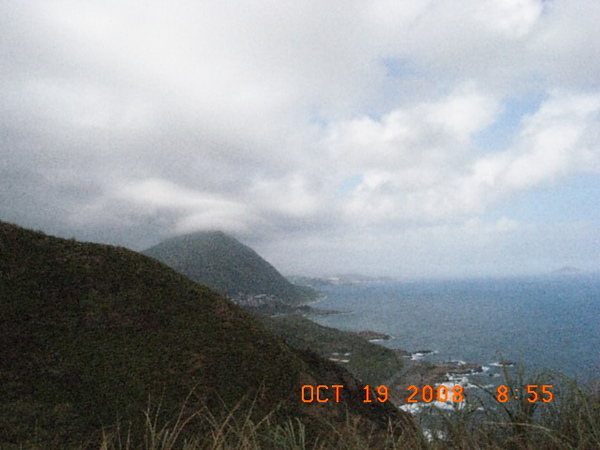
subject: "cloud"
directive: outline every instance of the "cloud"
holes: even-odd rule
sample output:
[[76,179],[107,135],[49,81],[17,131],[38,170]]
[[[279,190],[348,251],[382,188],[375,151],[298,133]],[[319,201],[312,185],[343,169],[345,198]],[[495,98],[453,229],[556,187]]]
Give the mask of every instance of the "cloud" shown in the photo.
[[479,159],[473,166],[473,184],[486,185],[500,191],[505,191],[525,189],[553,182],[568,175],[579,172],[598,172],[600,160],[599,130],[600,124],[600,98],[597,94],[583,95],[560,93],[555,93],[549,100],[545,102],[535,114],[524,119],[514,147],[502,153]]
[[337,170],[348,176],[355,174],[360,177],[352,192],[347,192],[346,212],[355,220],[361,216],[377,221],[389,219],[403,220],[424,219],[442,217],[448,214],[448,203],[451,199],[452,182],[460,176],[469,157],[469,150],[474,136],[492,123],[500,108],[498,100],[480,93],[472,86],[468,84],[436,102],[426,102],[407,109],[397,109],[377,120],[366,117],[336,124],[330,130],[326,145],[331,149]]
[[[310,254],[314,245],[314,259],[340,265],[361,252],[342,248],[347,241],[356,249],[377,248],[381,259],[391,263],[401,246],[423,246],[429,253],[456,248],[444,234],[464,243],[464,224],[483,223],[475,234],[500,239],[494,228],[514,232],[528,229],[521,219],[503,211],[504,220],[485,218],[499,204],[509,203],[523,193],[547,189],[580,175],[599,173],[599,85],[600,39],[596,39],[600,8],[593,0],[568,2],[535,0],[369,1],[294,2],[162,1],[89,2],[24,0],[1,5],[0,79],[3,98],[0,107],[0,217],[58,233],[142,248],[170,234],[209,228],[223,228],[267,249],[270,238]],[[527,111],[514,107],[534,99]]]

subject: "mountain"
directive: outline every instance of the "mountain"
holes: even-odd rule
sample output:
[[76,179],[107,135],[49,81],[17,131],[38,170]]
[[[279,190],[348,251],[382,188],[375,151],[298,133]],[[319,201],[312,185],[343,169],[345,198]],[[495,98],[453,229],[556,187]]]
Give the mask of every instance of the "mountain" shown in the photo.
[[191,279],[229,296],[250,295],[270,295],[291,304],[305,302],[315,299],[317,295],[313,289],[303,286],[296,286],[283,277],[275,268],[261,257],[252,249],[220,231],[192,233],[167,240],[142,252],[144,254],[160,261],[173,268]]
[[[4,448],[65,448],[86,441],[91,448],[97,448],[101,434],[122,430],[123,436],[135,442],[144,442],[144,424],[159,428],[170,421],[194,425],[194,433],[206,432],[206,421],[199,425],[191,420],[195,417],[227,417],[231,422],[238,415],[260,419],[270,412],[269,424],[298,417],[312,439],[326,440],[332,429],[341,430],[355,418],[375,429],[382,429],[388,421],[402,419],[397,410],[387,403],[362,403],[362,384],[343,369],[311,352],[293,350],[255,319],[222,296],[194,282],[155,260],[123,248],[61,239],[0,222],[0,445]],[[301,402],[302,386],[343,384],[341,401],[322,404]]]
[[[295,285],[286,280],[279,272],[252,249],[220,231],[194,233],[168,240],[142,253],[155,258],[194,280],[234,297],[240,293],[257,295],[265,294],[300,302],[317,294],[311,287]],[[345,367],[367,384],[374,384],[389,378],[392,372],[401,370],[400,363],[392,350],[368,342],[347,332],[320,326],[298,314],[286,314],[290,308],[273,302],[257,307],[252,307],[242,304],[247,310],[257,313],[259,320],[272,332],[282,337],[288,345],[298,350],[309,349],[322,357],[336,359],[334,354],[352,352],[353,356]],[[297,313],[303,312],[296,309]]]

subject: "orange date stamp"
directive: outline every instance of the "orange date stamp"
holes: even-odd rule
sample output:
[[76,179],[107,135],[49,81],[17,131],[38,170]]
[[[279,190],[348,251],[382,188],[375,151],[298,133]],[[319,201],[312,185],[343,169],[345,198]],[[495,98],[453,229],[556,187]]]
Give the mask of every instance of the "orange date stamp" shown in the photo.
[[[435,400],[443,402],[449,401],[456,402],[461,402],[464,400],[463,387],[459,385],[449,388],[445,385],[441,385],[437,388],[427,385],[419,388],[413,384],[406,389],[413,392],[406,401],[409,403],[426,402],[430,402]],[[303,385],[301,392],[301,398],[302,402],[309,403],[315,402],[322,403],[326,403],[330,401],[340,403],[341,391],[344,387],[343,385]],[[363,403],[379,402],[382,403],[389,401],[389,389],[386,385],[381,385],[375,388],[368,385],[363,387]]]
[[[413,385],[406,388],[410,394],[405,402],[409,403],[451,402],[458,403],[465,401],[464,388],[460,384],[450,387],[443,384],[435,387],[428,385],[420,387]],[[521,391],[517,388],[510,388],[504,385],[497,386],[495,398],[498,402],[503,403],[512,399],[517,400],[521,399],[531,403],[538,402],[550,403],[555,397],[551,390],[554,385],[526,385]],[[301,402],[310,403],[314,402],[323,403],[331,402],[339,403],[341,398],[341,390],[345,387],[342,385],[303,385],[301,391]],[[389,390],[387,386],[381,385],[375,388],[364,386],[363,403],[379,402],[383,403],[389,401]]]

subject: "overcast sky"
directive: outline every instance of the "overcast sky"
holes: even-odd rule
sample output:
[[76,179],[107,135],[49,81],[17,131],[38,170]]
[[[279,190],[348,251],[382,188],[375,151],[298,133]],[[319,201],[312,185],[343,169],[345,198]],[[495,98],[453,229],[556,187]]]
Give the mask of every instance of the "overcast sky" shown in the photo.
[[596,0],[372,0],[368,1],[196,0],[95,1],[7,0],[0,2],[0,219],[65,237],[115,244],[141,250],[175,234],[219,228],[246,242],[285,274],[330,274],[351,272],[412,277],[497,275],[548,272],[566,265],[600,271],[600,2]]

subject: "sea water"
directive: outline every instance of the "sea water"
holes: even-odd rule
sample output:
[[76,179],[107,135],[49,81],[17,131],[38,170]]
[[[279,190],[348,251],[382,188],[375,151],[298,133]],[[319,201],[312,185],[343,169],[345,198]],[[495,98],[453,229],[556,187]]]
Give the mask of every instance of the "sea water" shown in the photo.
[[313,316],[313,320],[323,325],[350,331],[371,330],[389,334],[391,338],[379,343],[392,348],[401,348],[409,351],[430,350],[435,353],[427,359],[435,361],[460,360],[479,364],[486,368],[497,367],[500,360],[513,361],[533,373],[545,370],[557,370],[581,382],[599,378],[600,368],[600,275],[558,275],[528,278],[396,282],[389,281],[327,286],[319,290],[328,297],[315,306],[321,309],[344,311],[344,314]]

